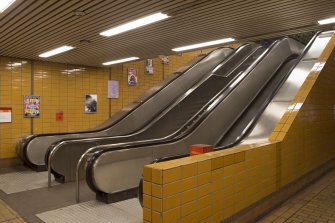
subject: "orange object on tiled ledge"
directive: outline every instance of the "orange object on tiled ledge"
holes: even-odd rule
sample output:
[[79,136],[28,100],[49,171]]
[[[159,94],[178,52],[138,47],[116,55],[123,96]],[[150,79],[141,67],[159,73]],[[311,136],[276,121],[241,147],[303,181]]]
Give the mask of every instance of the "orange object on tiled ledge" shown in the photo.
[[190,146],[190,156],[198,155],[201,154],[211,152],[213,151],[213,146],[211,145],[201,144],[198,144]]

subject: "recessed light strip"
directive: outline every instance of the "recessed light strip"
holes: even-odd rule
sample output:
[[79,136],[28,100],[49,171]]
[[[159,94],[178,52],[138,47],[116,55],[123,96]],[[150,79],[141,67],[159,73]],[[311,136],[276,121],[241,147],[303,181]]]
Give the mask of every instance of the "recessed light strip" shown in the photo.
[[40,54],[39,57],[48,58],[46,57],[54,56],[54,55],[62,53],[70,50],[74,48],[75,47],[69,46],[65,46],[67,45],[60,47],[44,53]]
[[236,40],[233,38],[226,38],[224,39],[216,40],[202,43],[186,46],[172,49],[172,50],[177,52],[181,51],[185,51],[187,50],[199,48],[215,45],[231,42]]
[[100,35],[109,37],[115,35],[140,27],[157,22],[158,21],[165,19],[169,17],[167,14],[164,14],[160,12],[132,21],[105,31],[100,33]]
[[130,57],[128,58],[127,58],[116,60],[103,63],[101,64],[106,65],[111,65],[115,64],[122,63],[130,61],[137,60],[140,58],[136,57]]
[[6,10],[9,6],[15,2],[17,0],[1,0],[0,3],[0,13],[1,13]]
[[332,18],[321,20],[318,21],[319,24],[322,25],[328,24],[335,23],[335,17]]

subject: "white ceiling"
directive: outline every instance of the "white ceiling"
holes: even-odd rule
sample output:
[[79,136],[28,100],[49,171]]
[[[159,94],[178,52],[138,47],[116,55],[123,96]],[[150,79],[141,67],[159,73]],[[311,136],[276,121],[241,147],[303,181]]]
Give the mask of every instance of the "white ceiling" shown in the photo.
[[[232,37],[242,41],[258,40],[264,38],[277,37],[300,32],[330,28],[327,26],[317,26],[317,20],[323,19],[335,16],[335,0],[329,0],[176,0],[41,0],[18,0],[6,11],[0,14],[0,55],[40,60],[38,55],[46,51],[65,45],[75,46],[76,49],[45,59],[49,61],[94,66],[101,66],[102,62],[133,56],[147,58],[173,54],[171,48],[228,37]],[[159,11],[168,14],[170,18],[156,23],[112,37],[102,37],[99,33],[115,26]],[[75,16],[75,10],[85,11],[85,16]],[[80,42],[88,39],[90,43]]]

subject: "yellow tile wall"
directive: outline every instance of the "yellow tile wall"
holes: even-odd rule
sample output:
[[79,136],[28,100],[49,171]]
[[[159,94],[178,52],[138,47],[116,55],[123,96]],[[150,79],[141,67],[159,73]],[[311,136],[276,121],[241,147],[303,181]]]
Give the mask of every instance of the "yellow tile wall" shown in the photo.
[[143,220],[147,223],[185,222],[189,223],[198,222],[220,222],[260,200],[330,160],[335,159],[335,96],[335,49],[335,35],[331,40],[313,68],[285,114],[275,128],[268,141],[256,144],[240,146],[229,149],[146,166],[144,168],[144,182],[143,187],[144,197]]
[[12,107],[12,123],[0,123],[0,158],[7,158],[15,156],[15,153],[13,147],[20,136],[30,134],[30,120],[23,117],[23,95],[29,95],[31,91],[31,62],[12,58],[0,57],[0,107]]
[[[12,123],[0,123],[0,158],[11,158],[16,157],[15,146],[18,139],[23,136],[29,135],[32,127],[30,118],[23,118],[23,96],[30,95],[33,89],[33,95],[41,96],[41,117],[33,119],[33,134],[79,131],[93,128],[102,123],[109,118],[109,99],[107,97],[107,82],[110,78],[109,68],[102,68],[36,61],[32,61],[5,57],[0,57],[0,107],[12,107],[13,111],[12,116]],[[210,49],[200,50],[169,56],[170,63],[164,66],[159,58],[154,58],[154,75],[145,74],[145,60],[111,66],[111,79],[119,81],[119,99],[111,99],[111,113],[112,115],[119,111],[124,107],[133,102],[149,89],[162,81],[172,75],[174,71],[181,67],[200,54],[204,54],[209,52],[215,48]],[[98,112],[94,114],[84,114],[84,94],[98,94]],[[138,86],[128,86],[127,81],[127,68],[137,68],[138,80]],[[56,113],[61,111],[64,113],[64,121],[60,122],[56,122]],[[33,80],[31,80],[31,75],[33,67]],[[233,43],[232,47],[238,46]]]

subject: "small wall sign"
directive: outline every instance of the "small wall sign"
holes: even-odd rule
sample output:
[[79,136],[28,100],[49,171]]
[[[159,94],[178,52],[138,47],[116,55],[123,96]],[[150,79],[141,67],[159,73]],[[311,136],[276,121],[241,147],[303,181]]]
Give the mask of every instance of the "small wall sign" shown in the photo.
[[64,116],[62,111],[60,111],[56,113],[56,121],[58,122],[62,122],[64,120]]
[[11,123],[12,121],[12,108],[6,107],[0,107],[0,123]]

